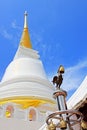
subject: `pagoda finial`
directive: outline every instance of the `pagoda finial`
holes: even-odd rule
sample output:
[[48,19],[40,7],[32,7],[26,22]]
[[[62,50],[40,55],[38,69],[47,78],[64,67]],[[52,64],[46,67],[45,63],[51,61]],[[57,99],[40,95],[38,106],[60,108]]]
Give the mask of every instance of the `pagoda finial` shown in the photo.
[[24,28],[28,28],[27,17],[28,15],[27,11],[25,11],[24,16]]
[[24,15],[24,27],[22,35],[20,42],[20,46],[21,45],[24,47],[28,48],[32,48],[32,45],[30,40],[30,36],[28,30],[28,25],[27,18],[28,14],[26,10],[25,12]]

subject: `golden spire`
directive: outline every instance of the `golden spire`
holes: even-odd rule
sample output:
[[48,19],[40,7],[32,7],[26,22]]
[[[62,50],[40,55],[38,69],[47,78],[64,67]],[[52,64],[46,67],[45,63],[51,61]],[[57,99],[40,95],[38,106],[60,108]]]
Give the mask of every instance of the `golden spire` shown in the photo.
[[21,45],[27,48],[32,48],[32,44],[31,43],[29,34],[28,29],[27,19],[27,15],[28,15],[26,11],[25,10],[24,17],[24,27],[22,35],[20,42]]

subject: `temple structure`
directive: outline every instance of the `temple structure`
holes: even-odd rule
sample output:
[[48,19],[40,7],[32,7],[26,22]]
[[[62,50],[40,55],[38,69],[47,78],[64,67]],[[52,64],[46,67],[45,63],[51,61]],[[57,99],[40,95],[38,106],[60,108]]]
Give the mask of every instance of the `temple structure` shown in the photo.
[[29,34],[28,29],[27,16],[27,12],[25,12],[24,17],[24,27],[22,35],[18,49],[14,57],[13,61],[9,64],[7,68],[0,84],[0,125],[0,129],[5,130],[5,129],[12,130],[19,130],[19,128],[25,130],[38,130],[45,122],[46,116],[49,111],[55,111],[56,109],[55,101],[52,96],[54,89],[52,85],[47,78],[43,65],[40,59],[40,57],[37,51],[35,50],[33,50]]
[[83,115],[84,119],[83,117],[83,120],[85,124],[85,130],[87,130],[87,75],[79,87],[76,91],[70,98],[67,102],[68,108],[69,109],[74,109],[80,111]]

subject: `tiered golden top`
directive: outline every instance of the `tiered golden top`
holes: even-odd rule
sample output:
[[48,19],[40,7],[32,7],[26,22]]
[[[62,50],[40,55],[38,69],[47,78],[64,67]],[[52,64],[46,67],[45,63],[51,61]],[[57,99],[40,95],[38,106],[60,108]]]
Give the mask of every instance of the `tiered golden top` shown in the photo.
[[27,14],[28,16],[27,12],[25,12],[24,17],[24,27],[22,35],[20,42],[20,46],[21,45],[27,48],[32,48],[32,44],[31,43],[29,34],[28,29],[27,18]]

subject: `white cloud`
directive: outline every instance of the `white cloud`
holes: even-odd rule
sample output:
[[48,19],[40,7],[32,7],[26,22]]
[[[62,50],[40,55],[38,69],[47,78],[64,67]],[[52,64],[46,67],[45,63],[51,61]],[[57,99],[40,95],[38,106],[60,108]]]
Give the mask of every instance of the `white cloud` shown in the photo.
[[13,38],[12,34],[8,33],[7,30],[4,29],[1,33],[3,37],[4,35],[4,38],[11,40]]
[[[81,83],[84,79],[85,75],[86,77],[87,71],[87,60],[83,61],[82,61],[75,65],[76,66],[70,66],[72,67],[65,68],[65,72],[63,78],[64,79],[63,82],[62,86],[61,86],[64,90],[69,91],[71,91],[77,89]],[[56,73],[55,74],[56,76]]]
[[58,55],[57,54],[60,49],[60,43],[58,43],[54,45],[54,40],[51,39],[51,42],[50,40],[48,44],[46,40],[44,40],[44,35],[43,37],[44,34],[42,33],[45,33],[43,29],[39,32],[37,33],[36,33],[32,31],[31,31],[30,35],[31,34],[32,43],[35,43],[33,44],[35,49],[39,51],[41,57],[45,60],[50,60],[50,61],[54,60],[54,55]]
[[14,29],[21,29],[21,27],[17,25],[16,20],[15,20],[11,23],[11,27]]
[[84,78],[85,75],[86,77],[86,73],[85,69],[87,69],[87,61],[81,61],[83,62],[79,62],[77,65],[67,68],[66,67],[64,78],[63,84],[63,88],[69,90],[77,89],[81,83]]
[[[40,35],[39,33],[34,33],[36,32],[31,31],[31,37],[32,41],[34,44],[35,49],[40,51],[38,52],[41,52],[42,56],[45,57],[47,50],[48,49],[46,44],[45,43],[45,42],[40,31]],[[43,42],[44,42],[44,43],[43,44]],[[43,52],[43,50],[44,50],[44,51]]]

